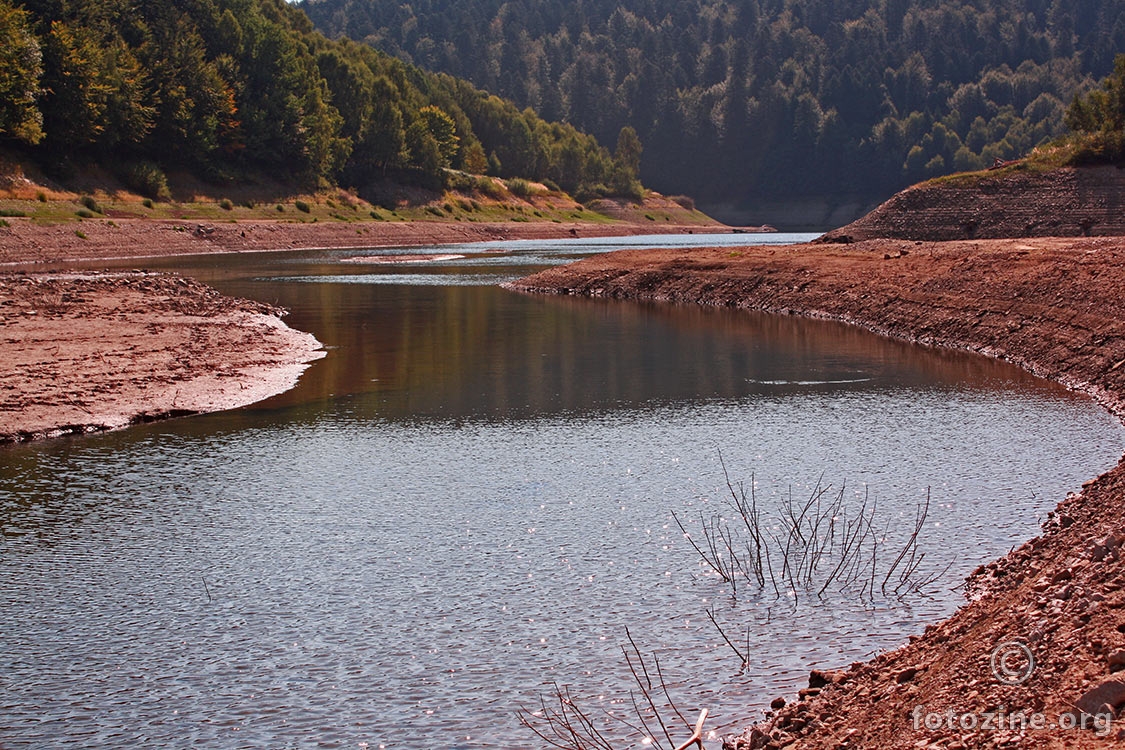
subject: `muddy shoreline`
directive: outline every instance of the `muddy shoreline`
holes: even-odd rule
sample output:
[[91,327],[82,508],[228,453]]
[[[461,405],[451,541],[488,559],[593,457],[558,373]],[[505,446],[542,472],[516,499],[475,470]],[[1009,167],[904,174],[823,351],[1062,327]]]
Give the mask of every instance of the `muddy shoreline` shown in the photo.
[[28,268],[51,263],[198,254],[320,249],[402,247],[504,240],[621,236],[647,234],[735,232],[734,228],[719,224],[683,225],[666,223],[508,222],[479,223],[446,221],[358,222],[290,222],[255,220],[216,222],[201,220],[100,219],[43,224],[26,218],[11,218],[0,229],[0,266]]
[[311,362],[325,355],[314,336],[289,328],[280,320],[285,311],[270,305],[228,297],[199,282],[171,273],[103,272],[0,274],[0,352],[6,364],[0,372],[0,444],[112,430],[143,422],[241,407],[288,390]]
[[[1114,673],[1125,666],[1125,467],[1121,462],[1070,497],[1062,499],[1042,535],[974,573],[969,582],[970,601],[951,618],[931,626],[905,646],[866,663],[838,666],[840,671],[810,674],[810,686],[762,723],[725,742],[727,748],[873,748],[1100,747],[1125,728],[1125,722],[1104,732],[1066,727],[1066,718],[1077,704],[1096,714],[1090,692],[1099,686],[1113,694],[1107,702],[1119,711],[1125,704],[1125,679],[1118,690]],[[1012,362],[1034,373],[1089,393],[1120,418],[1125,416],[1125,313],[1119,301],[1125,278],[1125,238],[1028,239],[943,242],[876,240],[851,244],[731,249],[624,251],[541,272],[509,286],[530,292],[725,306],[839,320],[921,344],[970,350]],[[992,653],[1011,640],[1026,644],[1037,660],[1031,677],[1018,685],[1001,683],[992,672]],[[982,716],[1043,716],[1044,728],[1019,720],[985,728]]]

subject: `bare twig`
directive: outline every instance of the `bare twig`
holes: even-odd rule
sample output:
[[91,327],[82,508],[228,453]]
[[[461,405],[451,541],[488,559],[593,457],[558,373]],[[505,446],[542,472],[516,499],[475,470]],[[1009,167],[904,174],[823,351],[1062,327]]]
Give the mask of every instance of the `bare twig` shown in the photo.
[[[549,745],[562,750],[609,750],[629,743],[624,740],[616,743],[606,728],[617,724],[654,741],[658,731],[662,735],[670,749],[685,750],[694,744],[703,750],[702,731],[708,713],[706,709],[702,710],[689,739],[678,746],[673,738],[673,728],[662,712],[671,712],[685,728],[692,729],[691,725],[672,699],[658,658],[652,653],[652,668],[626,628],[627,646],[621,646],[626,663],[639,692],[630,692],[633,715],[628,718],[606,711],[605,716],[597,717],[580,707],[568,687],[554,683],[550,700],[541,693],[539,710],[532,711],[522,709],[516,713],[520,723]],[[664,699],[657,701],[657,691],[662,694]]]
[[878,596],[895,597],[921,593],[943,574],[926,574],[921,567],[926,555],[919,550],[919,542],[930,508],[929,489],[924,503],[917,507],[913,527],[903,546],[891,548],[893,526],[890,520],[877,527],[880,511],[879,502],[866,488],[858,508],[847,508],[845,485],[836,490],[819,478],[803,500],[796,500],[791,487],[783,497],[773,519],[767,518],[759,506],[753,477],[748,491],[744,483],[732,481],[721,452],[719,456],[731,508],[735,514],[730,524],[717,512],[709,518],[700,512],[701,543],[695,540],[675,512],[672,516],[698,555],[730,587],[731,595],[737,597],[739,578],[761,591],[770,586],[778,599],[783,584],[796,605],[803,591],[822,597],[830,590],[855,593],[867,604]]
[[749,627],[747,630],[747,646],[745,654],[740,648],[733,643],[719,623],[712,609],[706,610],[706,614],[728,646],[735,652],[741,663],[740,671],[748,670],[749,664],[750,644]]
[[701,711],[691,737],[683,744],[674,749],[677,750],[687,750],[692,744],[696,744],[699,750],[703,750],[702,737],[702,733],[704,724],[708,715],[708,711],[705,707]]

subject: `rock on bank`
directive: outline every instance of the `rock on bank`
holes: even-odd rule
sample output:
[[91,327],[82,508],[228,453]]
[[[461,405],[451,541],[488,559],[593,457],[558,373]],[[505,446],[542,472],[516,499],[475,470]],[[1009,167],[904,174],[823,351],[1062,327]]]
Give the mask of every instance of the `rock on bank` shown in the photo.
[[281,322],[282,309],[248,300],[232,299],[197,281],[175,275],[140,272],[0,274],[0,431],[0,443],[116,429],[138,422],[244,406],[289,389],[310,362],[325,355],[314,336],[290,329]]

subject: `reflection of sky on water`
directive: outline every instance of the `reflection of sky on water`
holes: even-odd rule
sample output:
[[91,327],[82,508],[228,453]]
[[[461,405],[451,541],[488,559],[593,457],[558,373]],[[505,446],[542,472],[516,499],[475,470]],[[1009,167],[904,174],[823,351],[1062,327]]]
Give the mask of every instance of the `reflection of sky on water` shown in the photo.
[[523,252],[530,251],[547,251],[560,254],[582,255],[626,249],[704,247],[739,247],[751,245],[782,245],[808,242],[820,235],[812,233],[733,233],[713,234],[700,233],[696,234],[662,234],[597,238],[576,238],[557,240],[520,240],[483,242],[449,246],[459,248],[459,252],[483,251]]
[[267,281],[326,284],[416,285],[421,286],[493,286],[504,281],[520,278],[519,274],[500,275],[494,274],[441,274],[399,273],[382,273],[312,276],[290,276],[270,277]]
[[[515,280],[540,268],[566,264],[585,256],[626,249],[710,247],[736,247],[750,245],[784,245],[808,241],[819,235],[812,234],[728,234],[656,235],[588,239],[520,240],[398,248],[382,248],[321,251],[288,258],[292,264],[321,265],[324,272],[318,275],[276,275],[258,279],[298,283],[321,283],[407,285],[438,285],[461,286],[496,285]],[[354,267],[365,257],[406,259],[434,255],[458,255],[463,257],[409,260],[411,268],[456,269],[458,275],[402,271],[402,266],[395,262],[365,264],[365,273],[354,273]],[[504,267],[512,271],[472,274],[472,268]],[[348,264],[352,272],[342,272],[334,264]]]
[[[959,605],[956,585],[965,573],[1030,535],[1054,500],[1112,462],[1121,449],[1122,431],[1091,403],[1056,392],[830,387],[793,393],[504,419],[502,409],[475,416],[387,414],[377,393],[146,426],[126,432],[9,450],[0,469],[0,691],[4,708],[0,737],[6,745],[35,747],[67,742],[102,748],[206,746],[219,748],[328,746],[506,748],[533,742],[513,714],[559,681],[593,711],[629,711],[630,678],[621,658],[626,626],[643,652],[656,651],[673,695],[687,713],[709,708],[711,731],[731,733],[760,715],[771,699],[807,684],[808,669],[841,667],[895,645]],[[875,523],[893,537],[911,529],[918,504],[931,497],[929,524],[919,539],[928,571],[955,564],[930,598],[863,604],[853,592],[790,596],[741,584],[737,598],[698,560],[670,516],[674,510],[694,534],[710,514],[730,512],[722,467],[753,489],[766,518],[781,519],[786,496],[805,498],[817,480],[845,490],[853,509],[869,495],[879,501]],[[750,669],[744,673],[705,614],[709,607],[732,638],[750,641]]]
[[725,234],[668,235],[648,235],[624,237],[494,241],[463,244],[433,245],[425,247],[375,248],[369,250],[327,251],[323,257],[419,255],[441,253],[496,255],[512,258],[523,256],[537,258],[551,264],[578,257],[628,249],[712,247],[743,247],[749,245],[785,245],[807,242],[820,236],[816,234],[765,233],[761,234]]

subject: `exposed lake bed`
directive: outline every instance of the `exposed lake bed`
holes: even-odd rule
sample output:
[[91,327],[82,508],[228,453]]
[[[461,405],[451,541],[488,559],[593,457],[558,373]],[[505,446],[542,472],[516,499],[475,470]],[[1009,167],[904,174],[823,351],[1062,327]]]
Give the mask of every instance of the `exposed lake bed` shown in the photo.
[[243,406],[290,389],[308,363],[325,355],[313,336],[284,326],[279,308],[248,300],[229,298],[194,280],[178,276],[134,271],[0,274],[0,314],[4,335],[1,350],[8,366],[0,376],[0,444],[117,429],[136,423]]
[[[961,595],[832,611],[745,592],[736,601],[703,570],[669,515],[719,505],[724,489],[719,452],[738,480],[757,479],[765,502],[823,481],[874,494],[910,518],[928,490],[936,498],[932,546],[974,550],[958,576],[1032,535],[1056,500],[1121,455],[1120,430],[1105,413],[1060,388],[980,357],[908,346],[840,325],[726,311],[526,297],[489,286],[526,272],[520,260],[435,264],[425,282],[397,269],[340,282],[343,266],[332,253],[236,266],[199,265],[189,271],[229,293],[280,302],[293,310],[289,322],[316,335],[332,352],[291,393],[252,409],[143,428],[68,444],[20,447],[11,451],[5,565],[29,561],[5,580],[10,602],[61,602],[19,641],[16,662],[42,676],[27,682],[14,739],[33,737],[35,707],[69,691],[70,702],[98,702],[75,686],[71,650],[85,641],[96,645],[83,661],[118,654],[121,675],[92,666],[121,700],[78,720],[104,744],[139,737],[127,722],[139,719],[146,737],[271,737],[394,745],[424,740],[465,747],[526,742],[511,713],[557,680],[611,700],[628,700],[619,649],[627,624],[643,649],[658,650],[686,707],[712,705],[715,727],[727,732],[752,719],[776,693],[792,691],[810,666],[839,666],[888,648],[955,608]],[[748,672],[742,674],[703,611],[712,604],[729,629],[771,624]],[[173,631],[183,631],[176,662],[152,662]],[[53,730],[82,714],[52,703]],[[1037,467],[1048,474],[1028,472],[1028,455],[1051,456]],[[476,280],[460,287],[439,282],[468,274]],[[75,557],[57,553],[73,545],[92,552]]]

